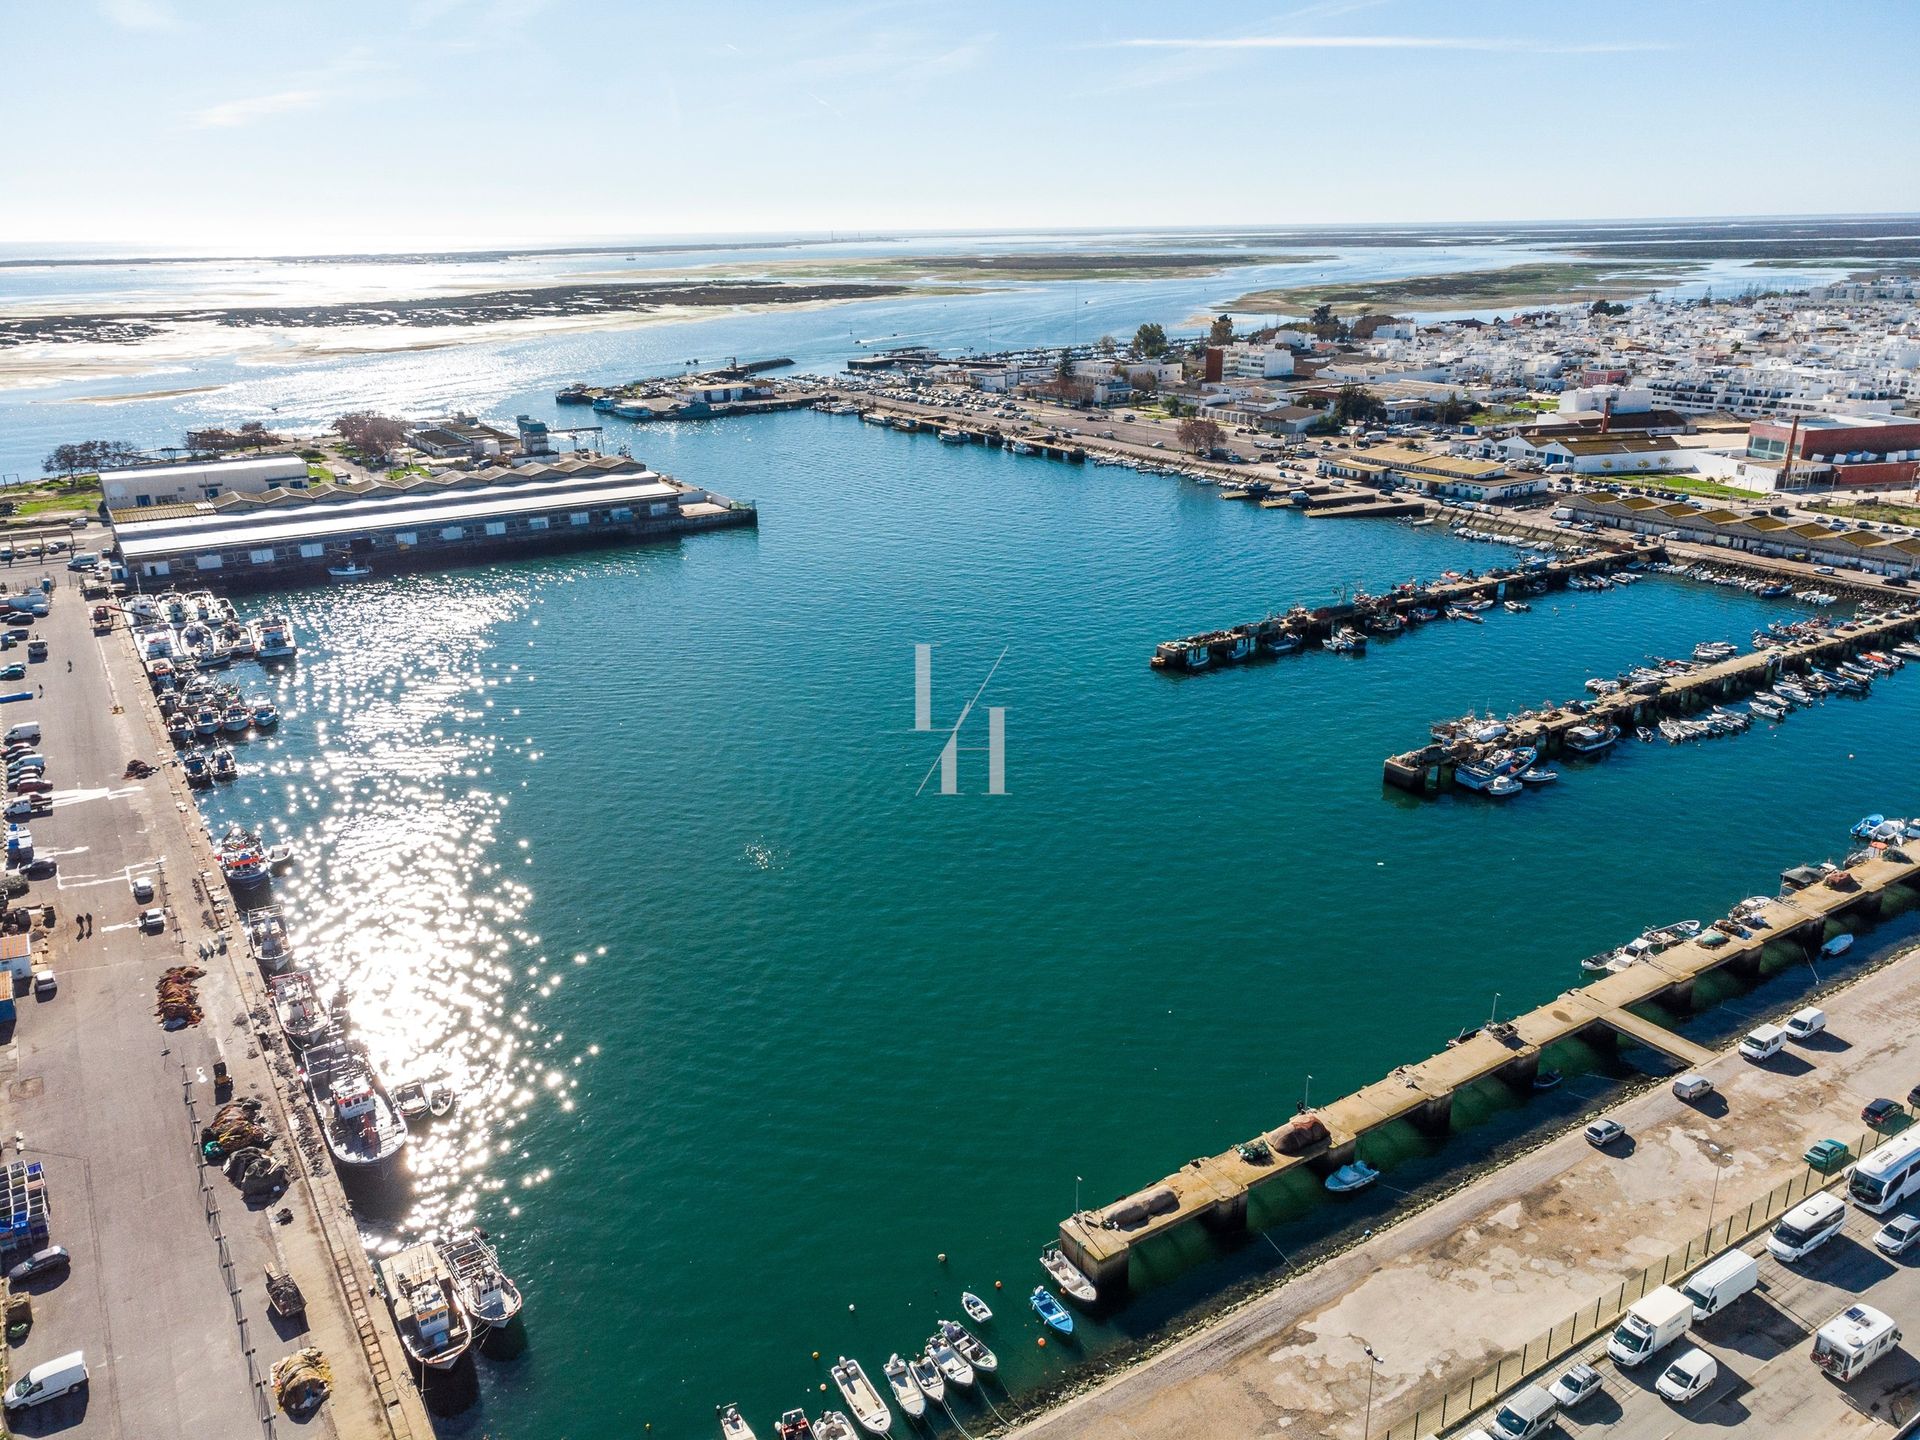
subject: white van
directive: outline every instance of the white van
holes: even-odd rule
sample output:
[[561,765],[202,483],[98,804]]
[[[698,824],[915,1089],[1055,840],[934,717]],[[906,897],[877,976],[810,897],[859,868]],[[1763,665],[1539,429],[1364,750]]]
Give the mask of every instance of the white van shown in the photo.
[[1734,1249],[1707,1264],[1679,1288],[1693,1302],[1695,1321],[1703,1320],[1716,1313],[1755,1287],[1758,1276],[1758,1263],[1753,1256]]
[[1538,1384],[1529,1384],[1515,1394],[1496,1411],[1490,1427],[1492,1434],[1502,1440],[1530,1440],[1552,1424],[1559,1408],[1557,1402]]
[[70,1393],[88,1381],[89,1375],[82,1352],[77,1351],[34,1367],[22,1378],[7,1388],[4,1397],[5,1408],[9,1410],[32,1408]]
[[4,743],[10,745],[21,742],[38,745],[41,741],[41,728],[38,720],[27,720],[12,724],[5,732]]
[[1792,1209],[1777,1222],[1767,1241],[1768,1250],[1777,1258],[1787,1262],[1796,1261],[1811,1253],[1841,1230],[1847,1209],[1842,1201],[1830,1193],[1819,1192]]
[[1688,1072],[1675,1078],[1671,1087],[1674,1095],[1684,1101],[1695,1101],[1711,1093],[1714,1087],[1710,1079],[1695,1072]]
[[1813,1007],[1806,1007],[1794,1013],[1784,1024],[1785,1033],[1791,1040],[1802,1041],[1826,1030],[1827,1019],[1823,1010]]
[[1751,1062],[1763,1061],[1778,1053],[1785,1045],[1786,1033],[1781,1027],[1766,1024],[1753,1029],[1741,1042],[1738,1048],[1741,1056]]

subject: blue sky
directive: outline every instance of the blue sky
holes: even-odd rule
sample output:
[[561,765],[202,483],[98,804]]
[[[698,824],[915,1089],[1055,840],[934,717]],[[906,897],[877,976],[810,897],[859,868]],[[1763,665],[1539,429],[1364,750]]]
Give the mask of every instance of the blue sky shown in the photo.
[[0,0],[0,239],[241,250],[381,249],[674,234],[1126,225],[1211,225],[1920,211],[1920,126],[1911,121],[1911,63],[1920,50],[1920,5],[1691,2],[1572,5],[1333,0],[1288,6],[1107,3],[606,3],[602,0],[332,0],[288,6],[201,0]]

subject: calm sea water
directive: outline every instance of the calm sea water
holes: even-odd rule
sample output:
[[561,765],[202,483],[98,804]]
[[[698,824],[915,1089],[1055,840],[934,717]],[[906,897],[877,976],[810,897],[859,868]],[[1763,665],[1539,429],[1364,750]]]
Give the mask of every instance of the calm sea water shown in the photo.
[[[1912,771],[1888,740],[1920,722],[1920,673],[1729,741],[1632,747],[1506,805],[1383,794],[1379,763],[1444,716],[1577,694],[1583,679],[1798,611],[1667,579],[1407,635],[1359,661],[1319,653],[1187,680],[1148,670],[1154,640],[1503,555],[1426,529],[1260,511],[1175,479],[1026,459],[803,413],[647,432],[643,452],[661,469],[761,502],[760,530],[291,596],[303,657],[267,679],[288,718],[208,810],[299,836],[309,858],[284,895],[303,937],[354,993],[360,1022],[395,1075],[445,1066],[465,1085],[466,1104],[413,1158],[415,1195],[366,1220],[372,1241],[471,1216],[494,1232],[527,1293],[529,1349],[512,1363],[481,1362],[481,1400],[448,1433],[546,1439],[708,1434],[715,1403],[738,1400],[764,1436],[781,1408],[822,1404],[823,1359],[912,1351],[967,1286],[991,1297],[1006,1387],[1023,1394],[1278,1263],[1268,1244],[1154,1257],[1168,1283],[1044,1351],[1024,1300],[1056,1221],[1283,1120],[1308,1083],[1324,1099],[1431,1051],[1458,1028],[1577,984],[1576,959],[1653,923],[1720,913],[1790,863],[1839,854],[1858,814],[1920,812]],[[960,796],[918,792],[940,740],[913,730],[913,645],[934,644],[934,722],[944,729],[994,669],[979,703],[1007,709],[1007,795],[985,795],[985,755],[963,751]],[[1434,1175],[1474,1149],[1386,1137],[1395,1185]],[[1284,1199],[1273,1244],[1290,1248],[1326,1222],[1312,1190]],[[1483,1143],[1523,1123],[1490,1094],[1461,1105]]]

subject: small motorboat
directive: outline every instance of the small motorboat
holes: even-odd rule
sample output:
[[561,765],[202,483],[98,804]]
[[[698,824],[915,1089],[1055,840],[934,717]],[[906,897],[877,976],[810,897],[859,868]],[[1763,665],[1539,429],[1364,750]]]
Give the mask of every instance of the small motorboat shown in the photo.
[[1088,1277],[1069,1261],[1057,1245],[1048,1247],[1040,1256],[1040,1262],[1068,1297],[1087,1304],[1095,1303],[1098,1297],[1096,1288]]
[[272,874],[282,874],[291,869],[295,859],[295,851],[290,842],[278,842],[267,849],[267,863]]
[[217,781],[231,781],[237,777],[237,767],[232,750],[224,746],[219,746],[211,753],[210,770],[213,779]]
[[820,1418],[812,1433],[816,1440],[856,1440],[856,1431],[843,1412],[835,1411],[826,1411]]
[[426,1088],[426,1093],[429,1117],[436,1119],[444,1118],[454,1107],[458,1093],[449,1085],[443,1081],[430,1081]]
[[814,1440],[814,1430],[803,1410],[796,1409],[784,1412],[776,1427],[776,1433],[780,1440]]
[[757,1440],[750,1425],[742,1417],[736,1404],[715,1407],[724,1440]]
[[1826,941],[1820,948],[1820,952],[1824,957],[1833,958],[1845,954],[1850,950],[1854,942],[1854,936],[1850,933],[1844,932]]
[[360,565],[350,559],[328,566],[326,572],[329,578],[338,581],[347,581],[365,578],[373,574],[372,567]]
[[1875,813],[1864,817],[1852,827],[1849,833],[1855,838],[1864,839],[1885,822],[1885,816]]
[[257,729],[268,730],[277,726],[280,718],[276,708],[269,702],[262,701],[256,704],[252,710],[252,724]]
[[971,1387],[974,1382],[974,1372],[971,1364],[940,1336],[936,1335],[929,1339],[926,1352],[947,1382],[962,1388]]
[[893,1423],[892,1413],[866,1375],[858,1361],[842,1355],[831,1369],[831,1377],[861,1427],[874,1436],[886,1435]]
[[1558,772],[1535,765],[1523,770],[1517,777],[1524,786],[1538,786],[1555,782],[1560,778]]
[[990,1322],[993,1317],[992,1311],[985,1301],[971,1291],[964,1291],[960,1297],[963,1310],[970,1320],[982,1324]]
[[1655,732],[1649,727],[1643,725],[1637,727],[1635,733],[1637,739],[1644,743],[1649,743],[1655,739]]
[[394,1102],[403,1120],[411,1125],[423,1121],[428,1117],[429,1110],[424,1081],[407,1081],[395,1086],[392,1092]]
[[1356,1160],[1342,1166],[1326,1177],[1324,1183],[1327,1190],[1337,1194],[1353,1193],[1371,1186],[1380,1178],[1380,1172],[1364,1162]]
[[991,1374],[997,1371],[997,1357],[993,1351],[963,1326],[955,1322],[942,1319],[937,1322],[937,1328],[942,1338],[952,1345],[956,1352],[970,1363],[978,1373]]
[[1554,1070],[1543,1070],[1537,1072],[1531,1083],[1532,1089],[1536,1091],[1547,1091],[1558,1087],[1563,1081],[1564,1077],[1561,1072]]
[[1073,1315],[1044,1287],[1036,1287],[1030,1298],[1031,1307],[1047,1325],[1062,1334],[1071,1334],[1074,1327]]
[[945,1390],[945,1380],[939,1368],[928,1353],[924,1351],[908,1363],[909,1376],[924,1395],[936,1403],[944,1404]]
[[1532,607],[1524,601],[1508,600],[1503,602],[1503,608],[1509,613],[1529,613]]
[[183,767],[186,780],[189,785],[197,788],[209,785],[213,779],[211,768],[205,755],[198,752],[187,754],[183,763]]
[[891,1355],[883,1367],[883,1372],[888,1381],[896,1402],[910,1419],[917,1419],[925,1413],[927,1398],[915,1379],[907,1362],[897,1352]]
[[194,738],[194,729],[192,723],[183,715],[176,714],[169,723],[168,728],[169,738],[176,747],[188,746]]

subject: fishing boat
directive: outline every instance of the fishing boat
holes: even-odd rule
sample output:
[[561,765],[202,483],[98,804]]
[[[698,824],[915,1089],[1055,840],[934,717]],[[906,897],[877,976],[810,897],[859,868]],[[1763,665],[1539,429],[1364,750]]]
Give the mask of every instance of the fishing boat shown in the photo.
[[814,1440],[814,1430],[803,1410],[796,1409],[784,1412],[776,1427],[776,1433],[780,1440]]
[[952,1384],[964,1388],[969,1387],[975,1382],[972,1365],[939,1335],[930,1338],[927,1344],[927,1353],[946,1380]]
[[937,1322],[937,1329],[943,1339],[949,1344],[981,1374],[991,1374],[997,1371],[997,1357],[993,1351],[963,1326],[955,1322],[943,1319]]
[[1044,1287],[1036,1287],[1030,1298],[1031,1307],[1047,1325],[1062,1334],[1072,1334],[1074,1323],[1071,1313]]
[[205,755],[199,752],[192,752],[187,755],[183,762],[184,775],[189,786],[199,788],[212,784],[212,775],[211,768]]
[[935,1403],[944,1404],[945,1390],[944,1376],[929,1354],[924,1351],[908,1363],[909,1375],[924,1395]]
[[262,661],[294,658],[297,654],[297,644],[290,619],[281,613],[263,617],[255,626],[256,657]]
[[963,1291],[961,1297],[961,1305],[968,1318],[976,1323],[986,1324],[992,1320],[993,1314],[988,1304],[973,1292]]
[[268,730],[277,726],[280,718],[279,713],[270,701],[261,701],[254,704],[251,711],[251,722],[254,727],[261,730]]
[[907,1362],[895,1351],[883,1366],[883,1373],[887,1379],[895,1401],[910,1419],[917,1419],[925,1413],[927,1398],[916,1381]]
[[830,1375],[860,1426],[871,1434],[877,1436],[886,1434],[893,1424],[892,1413],[857,1361],[843,1355],[831,1368]]
[[265,974],[274,975],[290,969],[294,961],[294,951],[283,916],[277,907],[261,907],[244,912],[243,925],[251,954]]
[[422,1242],[379,1261],[379,1273],[403,1347],[414,1362],[436,1369],[450,1369],[466,1351],[472,1339],[472,1324],[454,1296],[452,1276],[434,1245]]
[[224,876],[231,886],[244,889],[265,883],[269,877],[267,854],[258,837],[236,825],[217,844],[216,855]]
[[1886,816],[1876,813],[1865,817],[1855,824],[1850,830],[1850,835],[1858,839],[1867,839],[1871,833],[1885,822]]
[[1532,607],[1527,602],[1512,600],[1505,600],[1502,607],[1509,613],[1529,613]]
[[1558,772],[1535,765],[1520,772],[1517,778],[1524,786],[1537,786],[1554,783],[1560,778]]
[[1097,1291],[1092,1281],[1069,1260],[1057,1245],[1052,1245],[1042,1252],[1039,1261],[1068,1297],[1090,1305],[1097,1301]]
[[1497,797],[1505,797],[1517,793],[1523,788],[1519,781],[1484,762],[1465,762],[1455,766],[1455,781],[1463,787]]
[[185,715],[175,714],[168,723],[168,736],[176,747],[184,747],[190,745],[194,737],[194,730],[192,722]]
[[439,1080],[429,1080],[426,1089],[429,1118],[440,1119],[450,1113],[456,1103],[457,1093],[449,1084]]
[[355,1169],[381,1166],[397,1158],[408,1142],[408,1129],[362,1046],[345,1038],[335,1036],[310,1046],[303,1057],[303,1074],[308,1092],[321,1121],[321,1127],[329,1150],[339,1165]]
[[210,764],[212,777],[219,781],[231,781],[237,777],[237,766],[232,750],[225,746],[219,746],[212,753]]
[[1324,1184],[1326,1189],[1335,1194],[1353,1193],[1366,1188],[1378,1181],[1380,1174],[1378,1170],[1357,1159],[1342,1166],[1326,1177]]
[[1819,953],[1828,958],[1834,958],[1849,952],[1854,942],[1854,935],[1844,932],[1831,938],[1821,945]]
[[1564,743],[1567,749],[1580,754],[1592,754],[1604,751],[1616,742],[1620,734],[1619,727],[1610,724],[1602,728],[1585,725],[1572,727],[1566,734]]
[[723,1440],[756,1440],[754,1431],[741,1415],[737,1404],[729,1404],[715,1407]]
[[1531,1083],[1531,1088],[1535,1091],[1543,1092],[1556,1088],[1562,1083],[1564,1078],[1563,1073],[1556,1070],[1543,1070],[1537,1071]]
[[222,724],[223,732],[230,734],[244,734],[252,725],[251,711],[243,704],[237,702],[229,705],[224,713]]
[[938,433],[938,438],[942,443],[953,444],[967,444],[968,437],[965,432],[956,428],[943,428]]
[[372,568],[358,563],[348,554],[326,568],[326,574],[332,581],[350,581],[370,577],[373,573]]
[[490,1329],[500,1328],[510,1323],[521,1309],[522,1297],[516,1285],[505,1273],[495,1252],[482,1232],[476,1230],[437,1244],[441,1255],[453,1275],[456,1297],[473,1321]]
[[291,970],[270,978],[269,988],[274,1014],[290,1046],[298,1051],[326,1034],[331,1022],[331,1016],[309,974],[302,970]]
[[425,1084],[421,1081],[405,1081],[396,1085],[392,1092],[394,1103],[404,1121],[410,1125],[427,1120],[429,1113]]

